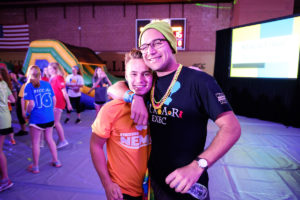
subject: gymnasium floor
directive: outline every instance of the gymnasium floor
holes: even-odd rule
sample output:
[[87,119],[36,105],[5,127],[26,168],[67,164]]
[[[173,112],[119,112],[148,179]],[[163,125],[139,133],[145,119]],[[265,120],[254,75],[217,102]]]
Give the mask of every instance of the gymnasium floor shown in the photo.
[[[300,198],[300,128],[286,127],[281,124],[238,116],[240,122],[242,127],[242,136],[235,146],[221,159],[213,166],[208,170],[210,177],[210,182],[209,187],[211,200],[296,200]],[[78,125],[74,125],[75,117],[75,113],[71,113],[73,118],[67,125],[64,125],[65,134],[70,143],[70,145],[58,151],[59,159],[62,161],[63,167],[57,169],[50,166],[49,164],[51,157],[47,147],[41,148],[40,163],[40,174],[33,174],[26,171],[27,166],[31,163],[31,152],[29,135],[15,137],[17,145],[10,145],[7,138],[5,142],[4,149],[8,162],[9,175],[14,183],[13,187],[0,193],[1,200],[92,200],[102,200],[106,199],[104,190],[93,166],[89,151],[89,141],[91,133],[90,126],[94,119],[95,115],[95,110],[87,110],[82,113],[82,123]],[[208,131],[208,136],[207,145],[211,142],[216,133],[217,127],[209,120]],[[13,124],[16,133],[19,129],[16,118],[13,113]],[[54,131],[54,138],[57,139],[56,131]],[[62,119],[66,118],[64,112]]]

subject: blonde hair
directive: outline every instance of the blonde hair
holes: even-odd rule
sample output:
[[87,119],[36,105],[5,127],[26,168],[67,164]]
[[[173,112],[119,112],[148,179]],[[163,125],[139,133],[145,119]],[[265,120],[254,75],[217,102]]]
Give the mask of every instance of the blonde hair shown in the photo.
[[30,83],[28,82],[32,83],[33,87],[35,88],[39,88],[40,86],[40,84],[41,72],[39,67],[35,65],[31,65],[33,66],[30,66],[28,72],[29,72],[28,77],[28,81],[26,82]]
[[126,67],[126,66],[130,60],[135,59],[143,59],[141,51],[134,48],[135,49],[133,49],[129,52],[125,54],[125,69]]
[[63,74],[61,70],[60,64],[56,62],[51,62],[48,66],[49,68],[49,66],[53,67],[54,70],[55,68],[56,74],[60,75],[64,75]]

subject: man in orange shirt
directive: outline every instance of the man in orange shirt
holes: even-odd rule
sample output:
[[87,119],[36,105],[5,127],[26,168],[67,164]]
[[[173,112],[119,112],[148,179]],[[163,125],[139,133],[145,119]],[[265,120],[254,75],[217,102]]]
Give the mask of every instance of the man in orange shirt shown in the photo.
[[[114,100],[104,105],[98,114],[92,126],[92,132],[90,147],[93,163],[104,187],[106,194],[108,200],[116,200],[120,199],[129,200],[141,200],[143,192],[142,187],[143,180],[147,167],[147,162],[150,149],[150,139],[147,130],[147,126],[139,126],[130,118],[131,110],[131,104],[121,100]],[[131,91],[134,91],[135,95],[143,96],[147,94],[152,85],[152,72],[144,63],[141,52],[137,50],[133,50],[125,55],[125,63],[126,67],[125,76]],[[107,143],[107,165],[105,155],[103,149],[104,143]]]

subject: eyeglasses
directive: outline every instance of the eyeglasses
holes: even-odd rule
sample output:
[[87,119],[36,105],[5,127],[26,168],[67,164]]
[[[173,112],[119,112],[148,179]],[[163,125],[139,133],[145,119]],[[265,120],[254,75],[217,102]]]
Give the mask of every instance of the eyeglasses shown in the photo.
[[150,46],[155,49],[158,49],[162,47],[165,43],[162,42],[164,41],[168,41],[165,39],[156,39],[154,40],[150,43],[141,45],[139,48],[139,49],[142,53],[146,53],[148,50]]

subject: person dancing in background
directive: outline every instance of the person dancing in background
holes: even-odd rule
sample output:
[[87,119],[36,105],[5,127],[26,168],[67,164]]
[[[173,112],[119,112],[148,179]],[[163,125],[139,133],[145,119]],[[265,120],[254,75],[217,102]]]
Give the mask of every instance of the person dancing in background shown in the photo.
[[43,80],[49,82],[50,76],[49,72],[48,71],[48,67],[45,67],[44,66],[42,75],[41,80]]
[[15,100],[16,98],[17,100],[18,92],[20,89],[21,85],[18,81],[17,79],[17,75],[13,72],[9,70],[9,72],[8,70],[10,78],[12,85],[12,92],[14,96]]
[[16,108],[16,112],[17,116],[20,126],[21,129],[15,134],[13,135],[17,136],[21,136],[29,134],[28,133],[26,130],[26,124],[25,119],[22,114],[21,97],[18,95],[20,91],[22,84],[24,84],[23,82],[18,80],[17,77],[17,76],[14,72],[10,72],[9,74],[11,78],[12,82],[13,88],[14,91],[12,91],[14,96],[16,100],[16,104],[15,102]]
[[52,160],[51,165],[55,167],[60,167],[62,166],[60,162],[57,157],[56,145],[53,139],[53,135],[54,115],[54,107],[56,100],[53,90],[50,84],[46,81],[40,80],[41,76],[40,70],[38,66],[30,66],[28,76],[28,82],[25,88],[24,99],[29,101],[26,111],[26,115],[29,119],[29,123],[32,146],[33,164],[29,165],[28,170],[33,173],[39,173],[39,164],[40,146],[39,148],[41,132],[45,130],[45,138],[48,144],[50,151],[52,155]]
[[[11,91],[14,97],[16,97],[15,96],[14,92],[15,93],[13,85],[13,83],[9,74],[9,72],[6,66],[1,66],[1,70],[2,69],[7,72],[4,73],[9,75],[8,76],[4,76],[3,79],[6,83]],[[10,140],[10,144],[15,145],[16,143],[15,139],[14,138],[14,131],[12,127],[11,131],[12,131],[9,135]],[[8,102],[8,107],[10,112],[12,111],[12,107],[11,102]],[[17,98],[13,98],[15,99]]]
[[[70,99],[71,103],[74,108],[76,108],[77,116],[75,123],[78,124],[81,122],[80,116],[81,110],[80,104],[81,94],[80,88],[83,87],[84,83],[83,77],[80,75],[80,71],[78,66],[73,66],[72,69],[72,74],[68,75],[66,78],[66,84],[68,88],[68,95]],[[67,117],[64,122],[64,123],[68,123],[69,119],[70,119],[71,111],[67,109]]]
[[64,135],[64,131],[60,121],[62,112],[66,105],[67,103],[67,109],[72,111],[72,107],[66,90],[66,86],[65,81],[63,76],[59,75],[59,64],[56,62],[54,62],[49,64],[48,69],[50,76],[51,76],[49,81],[53,89],[56,99],[56,104],[54,110],[54,121],[55,127],[57,131],[59,139],[58,143],[57,148],[61,148],[66,146],[69,144]]
[[94,105],[95,103],[96,114],[100,111],[101,107],[106,103],[107,99],[107,87],[111,85],[112,85],[110,81],[107,77],[105,73],[102,69],[102,68],[99,67],[95,69],[92,81],[93,81],[93,87],[88,91],[88,95],[93,90],[95,90],[95,100]]
[[13,130],[11,124],[11,115],[8,106],[8,101],[14,104],[15,100],[15,99],[12,93],[5,80],[9,79],[8,74],[6,69],[2,68],[0,68],[0,171],[1,173],[0,192],[9,188],[14,185],[11,181],[8,176],[7,163],[6,157],[3,151],[3,147],[5,136],[13,132]]
[[[13,95],[15,99],[16,101],[18,96],[18,92],[21,86],[17,79],[17,77],[15,73],[10,70],[8,70],[9,75],[12,87],[11,90]],[[14,145],[16,144],[16,142],[14,138],[15,133],[10,133],[12,134],[9,134],[10,139],[10,143]],[[12,108],[10,105],[10,110],[12,113]],[[21,127],[22,129],[22,126],[20,122]],[[15,104],[17,108],[17,106],[15,103],[14,106]],[[17,101],[15,102],[18,103]]]

